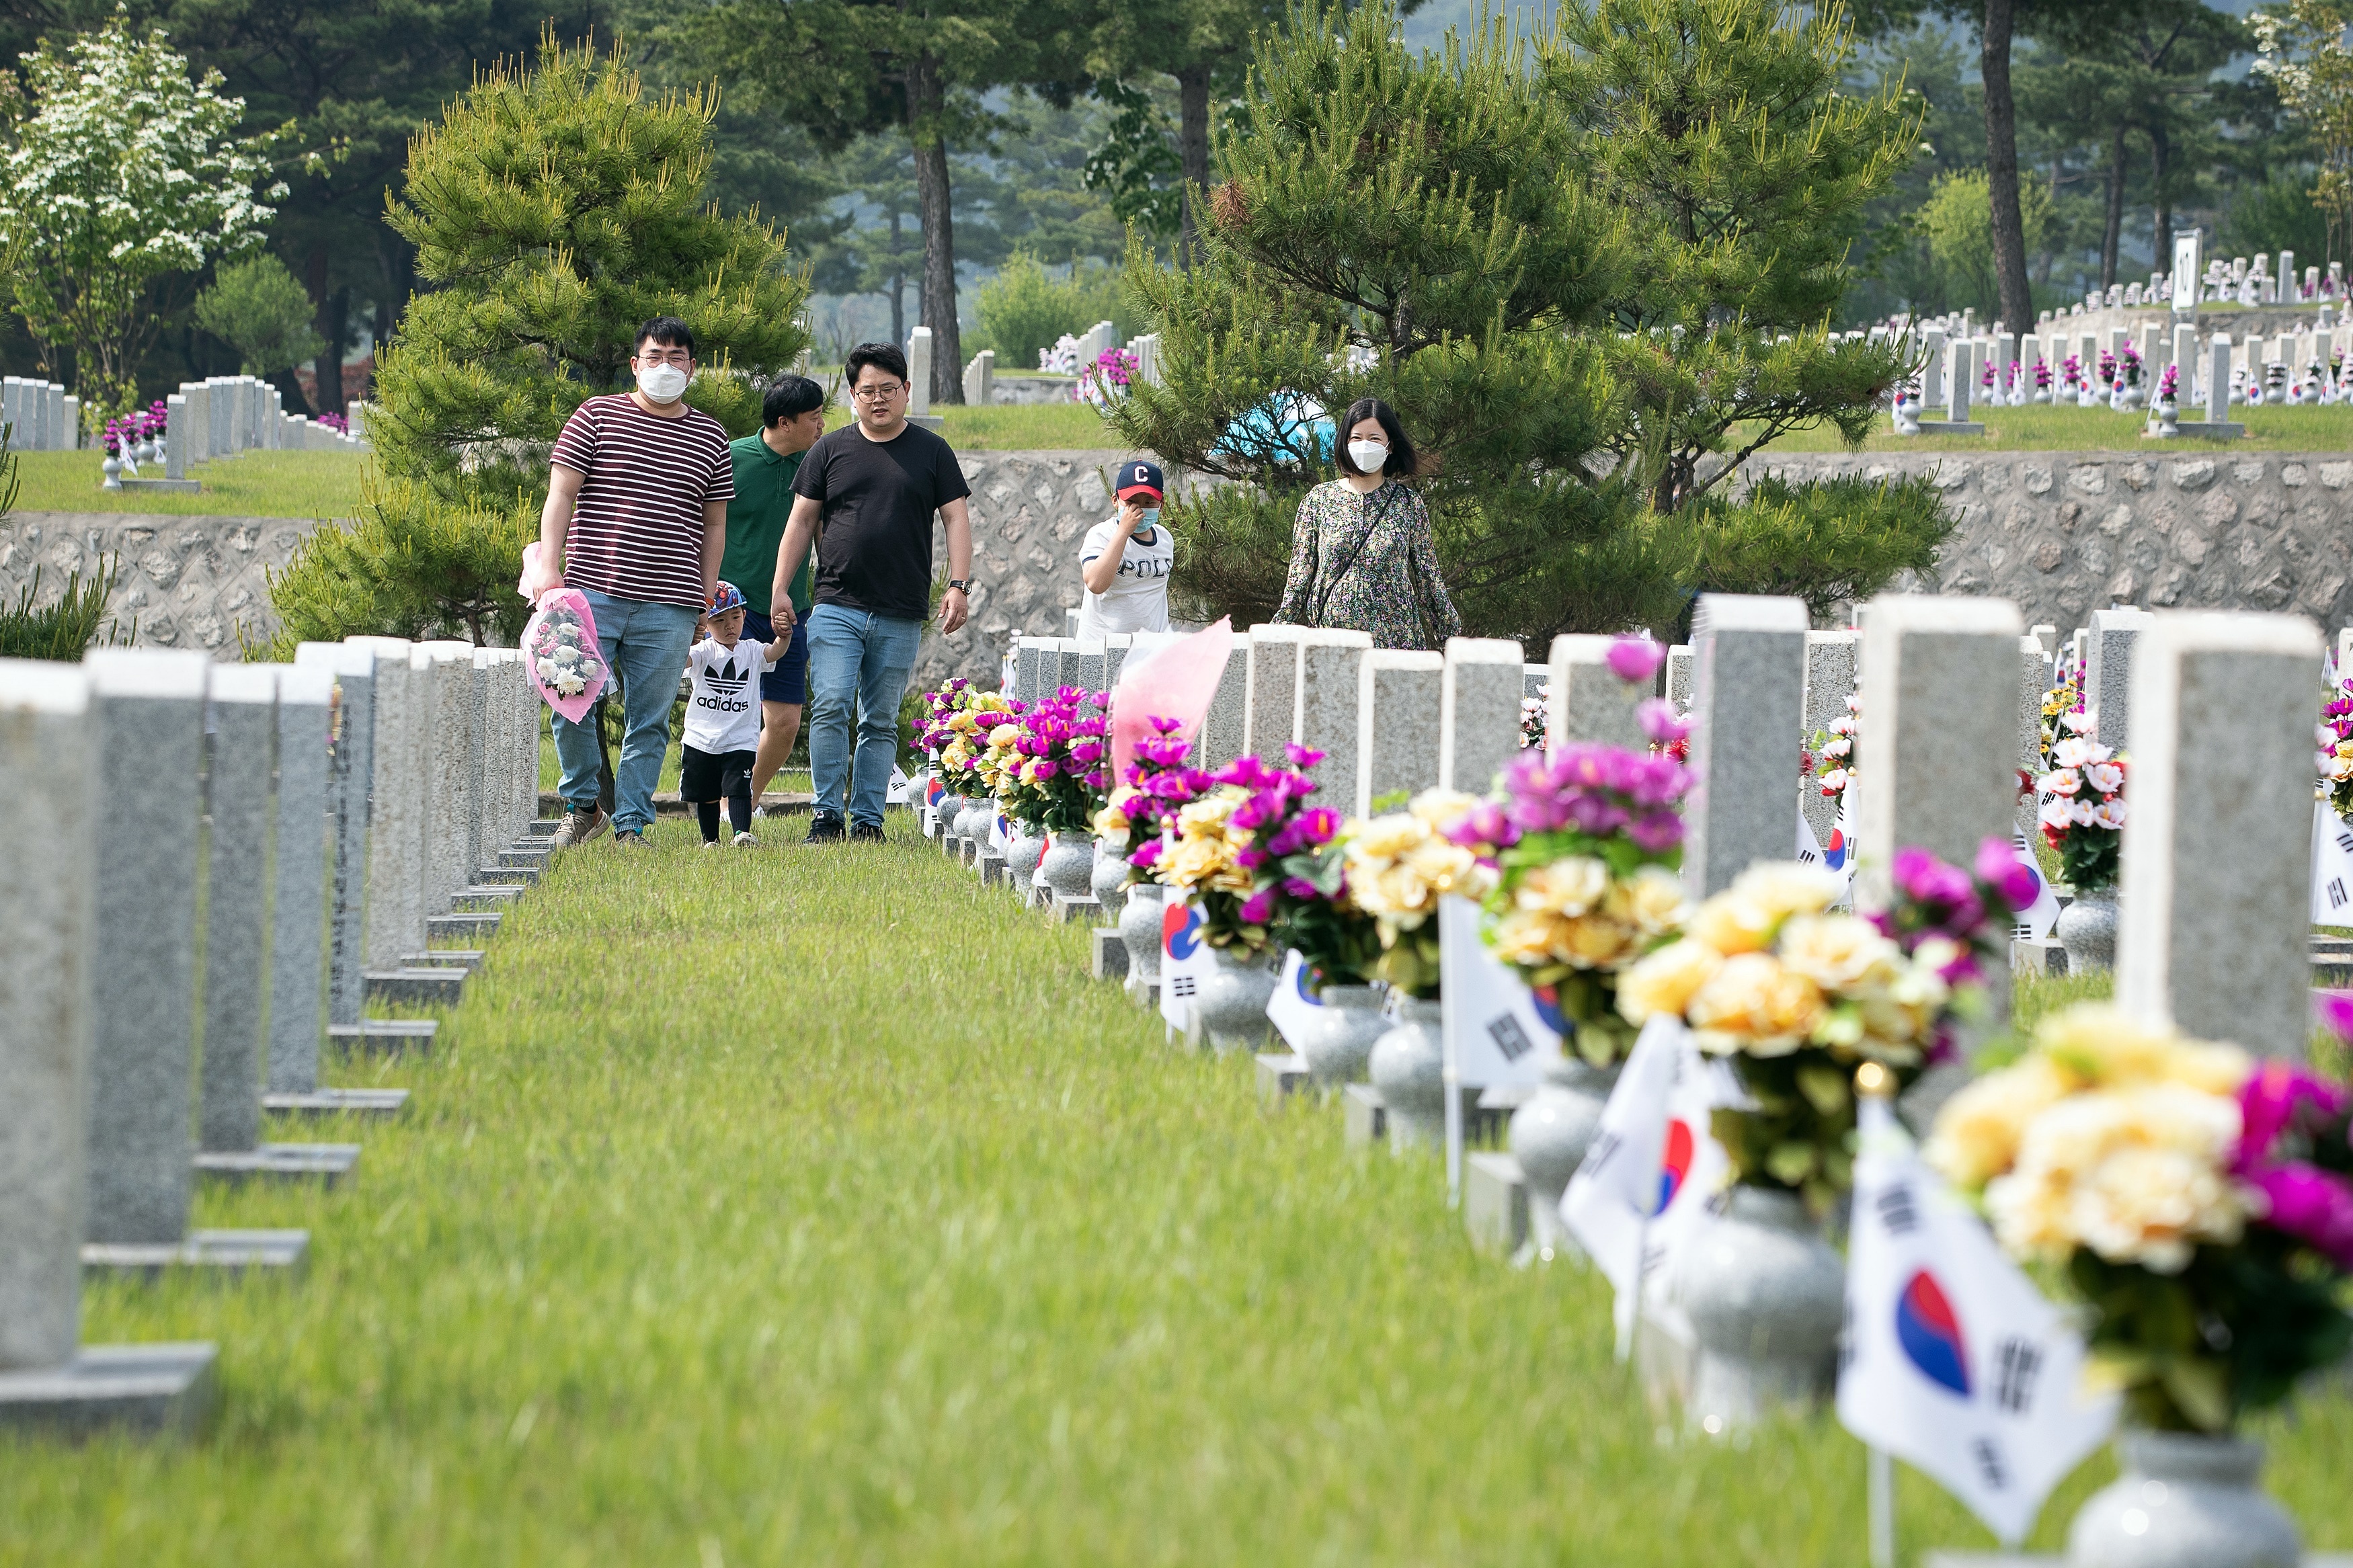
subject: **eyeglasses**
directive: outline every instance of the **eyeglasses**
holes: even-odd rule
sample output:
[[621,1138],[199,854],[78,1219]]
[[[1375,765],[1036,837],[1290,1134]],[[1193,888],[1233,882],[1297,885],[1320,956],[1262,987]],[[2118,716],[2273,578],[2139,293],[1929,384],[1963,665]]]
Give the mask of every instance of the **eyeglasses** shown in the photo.
[[691,351],[673,348],[666,351],[659,347],[638,353],[636,356],[643,363],[666,363],[681,367],[693,363]]
[[890,383],[860,386],[850,389],[852,396],[870,401],[885,401],[905,390],[904,383]]

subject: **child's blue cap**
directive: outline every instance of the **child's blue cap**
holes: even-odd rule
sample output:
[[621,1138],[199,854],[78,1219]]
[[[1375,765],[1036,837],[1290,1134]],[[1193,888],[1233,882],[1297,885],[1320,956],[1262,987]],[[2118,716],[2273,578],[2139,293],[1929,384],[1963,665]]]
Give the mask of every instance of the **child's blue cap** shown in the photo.
[[745,607],[746,602],[741,591],[734,584],[721,579],[717,584],[707,612],[708,616],[714,617],[731,611]]

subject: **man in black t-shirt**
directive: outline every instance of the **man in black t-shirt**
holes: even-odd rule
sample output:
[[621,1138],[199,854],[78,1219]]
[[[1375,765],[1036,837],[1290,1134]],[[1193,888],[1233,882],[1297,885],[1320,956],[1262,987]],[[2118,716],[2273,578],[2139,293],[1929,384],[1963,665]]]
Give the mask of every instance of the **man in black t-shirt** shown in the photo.
[[[794,506],[776,559],[771,617],[780,630],[789,629],[791,578],[817,540],[814,605],[808,616],[808,740],[816,807],[807,840],[817,844],[842,839],[847,795],[849,837],[880,841],[888,780],[896,757],[898,710],[930,611],[933,516],[940,516],[946,532],[950,581],[939,607],[941,630],[951,635],[965,624],[971,546],[967,486],[953,450],[943,438],[907,421],[908,368],[896,345],[867,342],[847,355],[843,371],[856,416],[855,423],[822,437],[808,449],[794,479]],[[853,704],[856,715],[855,767],[850,754]]]

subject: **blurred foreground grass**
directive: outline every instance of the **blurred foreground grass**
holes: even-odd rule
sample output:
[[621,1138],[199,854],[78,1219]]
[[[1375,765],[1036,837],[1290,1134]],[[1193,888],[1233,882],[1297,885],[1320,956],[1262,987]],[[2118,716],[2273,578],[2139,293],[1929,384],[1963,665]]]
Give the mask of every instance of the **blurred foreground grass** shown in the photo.
[[[222,1345],[222,1417],[208,1436],[181,1447],[0,1445],[0,1563],[480,1565],[1580,1563],[1841,1568],[1863,1561],[1863,1451],[1826,1417],[1763,1430],[1738,1446],[1668,1439],[1610,1352],[1606,1286],[1567,1263],[1520,1271],[1470,1249],[1434,1160],[1351,1156],[1332,1109],[1259,1110],[1249,1061],[1181,1055],[1114,988],[1085,978],[1086,933],[1021,913],[916,841],[896,813],[885,847],[700,853],[686,824],[664,822],[649,854],[592,845],[565,860],[513,911],[433,1058],[341,1076],[415,1089],[407,1121],[355,1130],[367,1152],[346,1190],[205,1195],[202,1224],[309,1226],[314,1261],[304,1279],[91,1288],[89,1341],[208,1338]],[[2267,1426],[2273,1483],[2318,1547],[2353,1545],[2339,1503],[2353,1409],[2338,1395]],[[1988,1538],[1935,1489],[1906,1472],[1900,1493],[1905,1556]],[[2035,1540],[2055,1549],[2074,1503],[2113,1472],[2102,1457],[2061,1489]]]

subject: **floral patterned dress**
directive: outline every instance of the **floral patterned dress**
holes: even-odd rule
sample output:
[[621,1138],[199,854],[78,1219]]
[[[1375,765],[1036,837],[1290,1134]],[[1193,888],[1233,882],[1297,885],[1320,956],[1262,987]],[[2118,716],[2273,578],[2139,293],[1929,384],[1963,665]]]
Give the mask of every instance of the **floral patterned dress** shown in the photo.
[[1367,631],[1377,647],[1437,650],[1461,629],[1440,574],[1427,508],[1418,492],[1393,479],[1368,495],[1360,495],[1341,479],[1317,486],[1302,500],[1295,522],[1288,580],[1275,623]]

